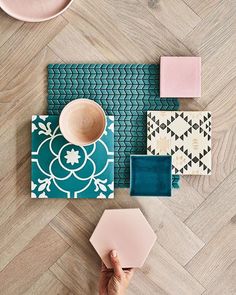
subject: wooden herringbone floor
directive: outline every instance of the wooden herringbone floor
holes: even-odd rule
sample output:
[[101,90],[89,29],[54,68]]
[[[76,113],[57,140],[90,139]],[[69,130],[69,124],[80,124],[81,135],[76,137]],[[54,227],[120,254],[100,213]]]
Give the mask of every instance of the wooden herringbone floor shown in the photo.
[[[144,267],[137,271],[127,294],[144,295],[192,295],[203,294],[222,295],[236,294],[236,111],[236,0],[75,0],[70,9],[63,15],[51,21],[39,24],[31,24],[17,21],[0,12],[0,185],[0,294],[48,294],[68,294],[91,295],[96,294],[100,262],[88,239],[103,210],[109,208],[140,207],[156,232],[158,239]],[[183,177],[181,187],[171,199],[150,198],[145,200],[130,198],[128,190],[117,190],[115,199],[110,201],[64,200],[30,200],[30,120],[32,114],[44,114],[46,110],[46,67],[48,63],[86,63],[158,63],[160,55],[198,55],[202,57],[202,98],[193,100],[187,99],[181,101],[181,110],[211,110],[213,114],[213,174],[209,177]]]

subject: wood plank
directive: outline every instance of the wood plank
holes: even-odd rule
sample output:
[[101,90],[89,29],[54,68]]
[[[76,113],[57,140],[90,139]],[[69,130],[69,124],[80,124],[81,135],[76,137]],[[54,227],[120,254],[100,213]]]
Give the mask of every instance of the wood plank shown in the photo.
[[203,63],[207,61],[217,51],[231,38],[233,38],[234,34],[234,30],[231,29],[235,21],[234,17],[236,10],[236,6],[234,6],[228,1],[222,1],[217,7],[216,9],[213,9],[211,14],[206,17],[195,27],[193,31],[188,34],[184,40],[184,43],[197,55],[201,56]]
[[23,251],[12,260],[4,269],[0,274],[1,294],[20,294],[29,288],[39,277],[43,273],[67,250],[69,246],[48,226],[46,226],[29,244],[24,247]]
[[[7,112],[8,113],[12,108],[13,107],[15,106],[16,102],[12,103],[9,102],[8,104],[7,102],[5,103],[0,101],[0,121],[4,116],[4,114],[5,116]],[[0,94],[1,96],[1,92]]]
[[[46,75],[47,71],[46,67],[49,62],[60,62],[61,60],[53,54],[50,49],[46,48],[39,53],[25,68],[25,69],[8,84],[4,90],[0,92],[0,101],[7,106],[4,113],[1,114],[0,119],[1,130],[0,131],[1,139],[0,146],[1,148],[0,159],[3,164],[5,168],[0,170],[0,181],[4,177],[11,171],[11,176],[13,176],[13,167],[16,167],[27,154],[29,156],[31,142],[30,139],[31,135],[30,128],[31,115],[36,114],[41,114],[46,112],[46,93],[47,89],[46,80]],[[8,162],[3,160],[8,156]],[[5,149],[6,145],[9,149]]]
[[[0,216],[1,223],[5,222],[10,216],[16,212],[17,208],[23,204],[25,200],[29,198],[29,187],[30,179],[29,175],[30,167],[30,156],[31,142],[30,121],[33,114],[45,113],[46,105],[46,66],[51,61],[60,62],[59,58],[55,56],[49,48],[45,48],[25,67],[23,71],[12,80],[0,94],[0,101],[4,101],[1,105],[5,106],[0,109],[1,114],[0,119],[1,130],[0,131],[1,140],[0,145],[0,160],[2,164],[0,174],[1,199]],[[9,160],[5,161],[6,157]],[[19,193],[21,196],[19,199]]]
[[235,261],[236,253],[236,220],[235,215],[230,221],[229,223],[225,225],[195,257],[189,263],[186,268],[206,289],[219,279],[231,264]]
[[[25,98],[28,103],[23,105],[17,103],[17,107],[9,113],[12,120],[5,121],[1,126],[1,151],[0,155],[2,166],[0,180],[1,193],[0,222],[1,241],[0,248],[0,269],[3,269],[24,247],[67,203],[67,200],[30,200],[30,125],[29,123],[31,114],[44,108],[42,101],[43,97],[41,92],[44,87],[44,83],[40,82],[34,89],[27,93]],[[4,148],[8,145],[8,149]],[[4,161],[7,157],[8,161]]]
[[50,222],[50,226],[59,234],[60,234],[65,241],[75,250],[86,249],[92,248],[89,242],[89,239],[97,223],[100,218],[102,213],[106,209],[119,207],[116,205],[114,205],[114,201],[110,200],[107,202],[103,202],[99,200],[95,200],[91,201],[82,199],[77,202],[70,201],[68,205]]
[[236,279],[235,281],[236,273],[236,261],[231,264],[221,276],[220,278],[213,282],[211,286],[209,286],[207,290],[202,294],[204,295],[232,295],[236,294]]
[[1,39],[0,37],[0,47],[19,29],[23,24],[23,22],[21,21],[16,20],[10,17],[2,10],[0,10],[0,17],[1,21],[0,32]]
[[158,282],[156,279],[156,283],[146,276],[146,273],[141,271],[140,269],[136,269],[135,272],[134,276],[131,281],[126,293],[127,293],[127,295],[146,294],[150,294],[164,295],[168,295],[159,285],[158,287]]
[[[15,103],[19,104],[19,101],[22,105],[29,101],[29,97],[28,95],[33,89],[37,87],[40,82],[41,86],[42,84],[41,93],[42,98],[40,100],[45,111],[47,91],[47,65],[50,63],[60,63],[63,61],[54,54],[50,48],[45,47],[25,66],[19,74],[10,80],[8,84],[4,87],[0,93],[0,103]],[[11,114],[7,114],[8,117],[14,114],[15,108],[11,109]],[[0,119],[3,123],[5,117],[1,115]],[[32,97],[35,95],[31,93]],[[39,111],[37,108],[35,111]]]
[[236,40],[234,35],[232,39],[231,37],[227,42],[225,42],[223,46],[203,64],[202,69],[202,96],[199,102],[202,106],[206,106],[221,92],[222,92],[225,87],[227,87],[228,83],[236,77],[236,65],[234,61],[235,57],[234,58],[234,53],[236,49]]
[[186,221],[185,224],[199,237],[205,242],[209,242],[220,229],[227,224],[230,220],[236,213],[236,202],[235,204],[236,188],[235,184],[236,182],[236,170],[235,170],[202,204]]
[[203,106],[200,104],[200,100],[198,98],[194,99],[184,98],[180,98],[182,99],[179,99],[180,106],[180,110],[183,111],[199,111],[203,110]]
[[[115,47],[114,51],[115,53],[123,48],[129,45],[130,41],[134,50],[130,51],[129,47],[124,51],[129,53],[123,54],[122,59],[119,59],[119,62],[127,62],[127,60],[132,63],[136,55],[139,63],[158,62],[160,55],[170,55],[172,54],[187,55],[192,53],[180,42],[151,14],[147,12],[137,0],[125,1],[127,0],[115,1],[108,1],[108,0],[100,2],[98,6],[94,1],[83,0],[79,3],[75,2],[69,11],[65,13],[65,16],[70,23],[78,29],[83,31],[84,35],[91,40],[95,40],[95,44],[92,46],[98,46],[101,51],[106,55],[110,53],[103,45],[104,36],[100,41],[94,33],[95,29],[93,28],[99,28],[102,32]],[[86,23],[80,21],[78,14],[82,16]],[[124,38],[119,43],[121,33],[125,36],[125,41]],[[76,14],[76,18],[69,12],[73,10]],[[160,37],[165,35],[165,42],[163,42],[163,38]],[[117,59],[115,58],[113,62],[117,62]],[[107,48],[111,48],[110,44]],[[115,30],[110,30],[115,27]],[[127,40],[129,41],[127,45]]]
[[[28,103],[22,104],[15,104],[0,120],[2,128],[0,130],[1,141],[0,144],[0,160],[2,164],[2,168],[0,171],[0,183],[1,193],[0,197],[1,201],[0,214],[0,224],[6,221],[11,215],[15,213],[18,207],[22,205],[25,200],[29,198],[30,194],[30,148],[31,144],[30,141],[31,135],[30,126],[31,114],[39,112],[44,108],[43,102],[44,98],[41,92],[44,87],[43,82],[39,82],[37,86],[27,94],[25,98]],[[12,118],[7,120],[3,118]]]
[[[112,21],[109,16],[103,10],[99,11],[97,8],[91,7],[88,2],[84,2],[83,5],[79,5],[74,1],[71,7],[64,15],[64,16],[71,24],[76,32],[75,32],[79,39],[83,40],[83,42],[75,43],[74,38],[71,38],[69,45],[66,49],[72,51],[72,48],[79,46],[90,46],[88,51],[96,52],[94,59],[97,57],[99,51],[101,56],[100,55],[98,62],[102,57],[103,62],[118,63],[132,63],[145,62],[147,59],[147,54],[141,52],[133,42],[126,37]],[[56,37],[51,44],[50,42],[50,47],[67,61],[70,57],[62,52],[59,52],[61,48],[56,45],[64,38],[63,32]],[[83,50],[81,52],[73,50],[72,56],[72,60],[80,61],[82,56],[86,61],[88,52]]]
[[156,243],[149,256],[144,266],[141,271],[149,278],[161,287],[167,294],[174,295],[178,294],[185,295],[183,294],[189,295],[202,294],[205,288],[198,282],[181,266],[168,254],[166,250],[157,243]]
[[[160,246],[156,242],[156,244],[142,270],[137,270],[137,272],[132,280],[131,288],[128,290],[128,294],[137,294],[137,290],[142,294],[176,294],[201,294],[205,289],[192,277]],[[88,255],[90,251],[84,247],[79,249],[80,253],[70,248],[50,269],[60,281],[61,281],[76,294],[97,294],[97,285],[100,268],[100,261],[96,258],[97,254],[95,252]],[[152,292],[147,293],[147,289]],[[87,255],[83,255],[82,253],[86,253]]]
[[[37,113],[41,113],[44,108],[45,110],[44,101],[44,97],[42,94],[42,89],[45,89],[44,81],[38,81],[36,87],[30,90],[25,95],[23,90],[23,97],[18,97],[19,101],[22,100],[22,103],[14,103],[13,107],[0,118],[1,126],[0,134],[1,138],[0,147],[1,150],[0,155],[0,160],[2,164],[2,168],[0,171],[1,202],[0,215],[1,223],[6,221],[8,217],[15,213],[17,209],[30,195],[30,190],[29,186],[30,182],[30,162],[31,136],[30,125],[31,115]],[[17,98],[17,90],[15,94]],[[6,118],[12,118],[10,119],[6,120]],[[19,198],[19,194],[22,196]]]
[[234,151],[236,146],[236,116],[235,95],[236,79],[233,79],[217,96],[208,106],[206,109],[212,111],[212,175],[207,177],[201,176],[194,176],[196,177],[186,176],[185,179],[204,197],[208,197],[209,194],[213,192],[216,188],[236,167],[236,156]]
[[0,47],[0,63],[3,67],[0,71],[0,78],[1,90],[9,83],[11,79],[15,77],[28,63],[36,54],[40,52],[55,35],[62,30],[62,29],[67,23],[63,17],[60,16],[50,21],[41,23],[25,23],[4,45]]
[[[184,265],[203,247],[204,243],[179,219],[176,216],[173,212],[164,205],[165,203],[158,198],[150,198],[142,197],[144,198],[138,197],[140,198],[131,197],[121,189],[117,190],[116,197],[116,201],[121,208],[128,208],[139,207],[151,225],[157,235],[157,240],[159,244],[167,250],[174,259],[182,265]],[[200,202],[203,200],[201,198]]]
[[[76,30],[72,25],[68,24],[49,44],[48,46],[62,59],[64,63],[103,63],[107,62],[107,58],[101,54],[95,46],[91,46],[93,42],[91,39],[91,41],[79,31]],[[67,44],[66,49],[64,46],[65,42]]]
[[206,0],[202,1],[194,0],[184,0],[184,2],[188,4],[199,16],[203,18],[214,11],[220,3],[225,2],[229,2],[232,0],[225,0],[227,1],[221,0]]
[[227,85],[216,97],[207,107],[207,110],[212,110],[214,117],[213,125],[213,129],[214,133],[216,133],[220,135],[234,126],[235,126],[236,122],[236,111],[235,96],[236,82],[236,78],[232,79]]
[[101,264],[97,257],[92,257],[95,255],[88,255],[90,251],[85,251],[87,250],[80,251],[80,255],[70,248],[50,269],[59,280],[70,289],[73,293],[78,294],[97,294],[99,273]]
[[163,0],[159,1],[155,1],[139,0],[148,11],[150,11],[164,27],[165,27],[176,37],[181,40],[194,29],[201,20],[201,19],[184,1],[180,0],[171,0],[167,1]]
[[[130,198],[124,190],[117,190],[114,201],[109,202],[109,208],[134,208],[139,207],[147,218],[157,235],[158,241],[180,264],[184,265],[203,247],[204,243],[167,208],[163,204],[158,198],[150,198],[148,201],[144,198]],[[70,204],[56,216],[50,224],[72,247],[81,248],[81,244],[78,240],[78,235],[82,237],[79,240],[89,239],[95,225],[102,214],[104,207],[103,205],[100,209],[93,201],[88,201],[82,207],[81,202]]]
[[67,200],[37,200],[31,199],[28,192],[27,199],[19,206],[15,206],[16,208],[15,212],[7,219],[3,222],[1,217],[0,228],[1,239],[0,250],[0,270],[2,270],[16,255],[20,253],[30,240],[36,236],[52,219],[55,215],[59,213],[62,208],[67,204]]
[[171,198],[160,198],[160,201],[167,207],[182,221],[186,220],[200,205],[204,200],[204,198],[183,178],[185,177],[181,177],[180,184],[180,189],[177,189],[173,190],[173,194]]
[[72,295],[72,292],[64,285],[53,275],[51,271],[47,270],[30,288],[25,292],[24,291],[24,295],[40,295],[44,294],[49,295],[56,295],[54,294],[61,295]]

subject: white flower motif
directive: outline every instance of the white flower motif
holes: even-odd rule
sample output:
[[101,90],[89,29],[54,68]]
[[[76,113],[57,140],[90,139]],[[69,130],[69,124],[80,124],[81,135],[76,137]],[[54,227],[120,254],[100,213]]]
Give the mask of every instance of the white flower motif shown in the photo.
[[50,192],[50,190],[51,178],[46,178],[44,179],[38,179],[38,183],[40,183],[39,188],[38,186],[38,190],[39,192],[45,190],[45,189]]
[[113,199],[114,197],[114,193],[112,192],[108,197],[108,199]]
[[112,130],[110,131],[114,133],[114,123],[112,123],[108,128],[110,130]]
[[75,163],[79,163],[79,159],[82,157],[79,155],[79,151],[75,151],[73,148],[71,151],[67,151],[67,155],[64,157],[67,159],[67,163],[71,163],[69,164],[74,165]]
[[31,193],[31,198],[37,198],[36,194],[32,192]]
[[99,189],[105,192],[107,191],[107,189],[105,185],[103,185],[107,183],[107,179],[102,180],[100,179],[94,179],[94,183],[96,187],[95,190],[96,193]]
[[39,121],[38,127],[42,130],[37,134],[41,135],[39,134],[44,134],[48,136],[48,135],[52,136],[52,131],[50,125],[51,127],[51,122],[48,122],[46,125],[40,122]]
[[33,123],[32,124],[32,133],[36,130],[38,129],[36,125]]
[[32,117],[32,121],[35,121],[37,119],[37,115],[33,115]]
[[44,121],[48,118],[48,115],[41,115],[40,118],[41,119]]
[[97,199],[106,199],[106,196],[102,193],[100,193],[97,197]]
[[108,186],[110,190],[114,190],[114,182],[111,182]]
[[31,189],[34,190],[37,186],[32,180],[31,183]]
[[44,191],[43,193],[42,193],[37,197],[40,198],[48,198],[46,194],[45,193]]
[[37,195],[35,193],[31,192],[31,198],[44,198],[48,198],[48,196],[44,193],[46,192],[44,192],[38,195],[40,196],[37,197]]

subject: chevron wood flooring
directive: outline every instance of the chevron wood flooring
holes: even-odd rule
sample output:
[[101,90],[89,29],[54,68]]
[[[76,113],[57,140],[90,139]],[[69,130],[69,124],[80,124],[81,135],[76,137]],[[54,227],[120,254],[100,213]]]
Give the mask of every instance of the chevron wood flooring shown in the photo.
[[[76,0],[62,16],[44,23],[30,24],[15,20],[0,11],[0,213],[0,294],[55,295],[96,295],[100,261],[88,240],[104,209],[139,207],[152,225],[157,235],[157,241],[142,269],[136,271],[127,294],[132,295],[231,295],[236,294],[236,107],[236,2],[232,0]],[[47,74],[46,69],[47,63],[83,63],[158,63],[160,55],[198,55],[202,57],[202,98],[181,100],[181,110],[211,110],[213,117],[212,151],[213,171],[211,176],[183,176],[180,190],[176,190],[172,199],[156,198],[130,198],[128,189],[117,189],[115,199],[107,201],[69,200],[30,200],[30,120],[32,114],[42,114],[46,112]]]

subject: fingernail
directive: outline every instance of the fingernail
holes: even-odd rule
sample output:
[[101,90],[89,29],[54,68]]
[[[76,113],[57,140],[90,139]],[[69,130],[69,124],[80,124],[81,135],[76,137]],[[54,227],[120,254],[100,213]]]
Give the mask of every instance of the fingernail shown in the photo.
[[111,256],[114,258],[117,257],[117,253],[116,250],[112,250],[111,252]]

